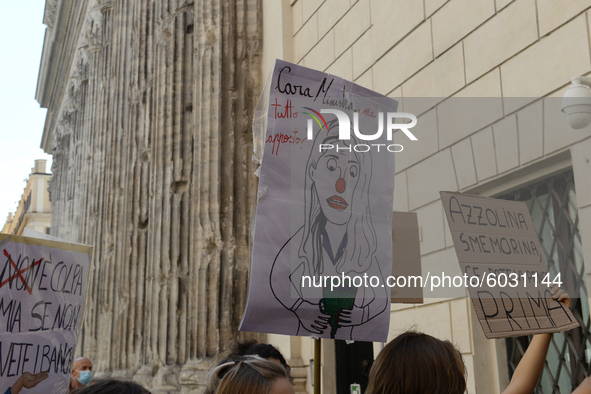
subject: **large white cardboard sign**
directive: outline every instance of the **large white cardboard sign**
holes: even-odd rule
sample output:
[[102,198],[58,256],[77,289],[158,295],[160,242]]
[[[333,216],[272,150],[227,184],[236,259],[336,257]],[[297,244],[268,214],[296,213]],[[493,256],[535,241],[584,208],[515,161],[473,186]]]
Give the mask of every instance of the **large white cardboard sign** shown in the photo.
[[[255,157],[262,158],[259,183],[248,303],[240,329],[249,331],[367,341],[385,341],[388,333],[390,292],[384,280],[392,271],[392,211],[394,180],[394,153],[398,148],[387,131],[393,120],[386,115],[396,111],[396,101],[336,76],[277,60],[264,95],[260,99],[255,121]],[[343,139],[344,125],[349,127],[348,139]]]

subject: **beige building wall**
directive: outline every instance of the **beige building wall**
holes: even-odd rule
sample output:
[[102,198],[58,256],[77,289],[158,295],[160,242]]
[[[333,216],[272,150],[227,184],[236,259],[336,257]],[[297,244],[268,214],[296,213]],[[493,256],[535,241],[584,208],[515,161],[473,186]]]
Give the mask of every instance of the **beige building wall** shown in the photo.
[[[423,270],[433,267],[459,267],[439,196],[439,190],[460,191],[492,196],[569,168],[574,172],[581,236],[588,283],[591,270],[591,129],[571,130],[564,119],[550,119],[536,127],[519,127],[526,119],[544,111],[542,100],[536,98],[547,96],[561,97],[573,77],[591,73],[590,46],[591,0],[280,0],[263,0],[263,79],[270,73],[274,57],[337,75],[388,96],[403,99],[413,97],[528,97],[532,99],[509,102],[490,112],[488,117],[474,119],[453,133],[438,133],[443,103],[434,109],[412,108],[419,120],[416,130],[418,143],[405,145],[405,150],[397,156],[394,210],[417,212],[422,235],[421,246]],[[410,327],[453,342],[461,349],[466,364],[469,393],[497,393],[506,387],[508,376],[504,340],[493,341],[485,339],[470,302],[465,299],[444,300],[434,298],[423,305],[392,305],[390,339]],[[312,341],[302,338],[300,352],[305,363],[312,358]],[[294,342],[278,336],[269,336],[284,352],[293,349]],[[324,374],[324,392],[330,392],[334,377]],[[325,369],[330,372],[330,349],[324,348]],[[311,393],[309,374],[306,386]]]
[[48,189],[48,183],[51,179],[51,174],[46,172],[46,160],[35,160],[35,164],[29,176],[24,190],[15,213],[9,213],[7,220],[2,229],[2,233],[22,235],[25,227],[41,232],[45,233],[50,230],[51,214],[51,207]]

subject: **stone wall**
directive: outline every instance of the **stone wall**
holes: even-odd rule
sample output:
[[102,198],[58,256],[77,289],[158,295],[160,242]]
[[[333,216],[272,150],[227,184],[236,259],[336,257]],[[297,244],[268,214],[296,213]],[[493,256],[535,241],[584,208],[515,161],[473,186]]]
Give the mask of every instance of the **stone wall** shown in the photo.
[[134,378],[157,392],[198,392],[205,372],[236,337],[245,302],[248,268],[250,207],[256,203],[256,180],[252,160],[252,114],[261,88],[259,59],[261,14],[259,0],[47,0],[44,23],[48,25],[36,99],[48,110],[42,146],[53,158],[51,191],[52,211],[51,235],[95,246],[77,354],[90,358],[99,374]]

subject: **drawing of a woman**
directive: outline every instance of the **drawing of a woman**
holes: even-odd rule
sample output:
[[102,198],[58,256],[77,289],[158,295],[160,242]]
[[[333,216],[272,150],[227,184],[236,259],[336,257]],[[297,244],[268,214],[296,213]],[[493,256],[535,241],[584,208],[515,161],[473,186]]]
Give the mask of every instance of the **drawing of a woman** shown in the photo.
[[[372,160],[370,152],[362,153],[349,148],[358,144],[354,135],[350,141],[338,140],[338,125],[335,119],[317,133],[306,167],[304,206],[304,224],[283,246],[276,256],[270,276],[271,288],[278,301],[297,316],[299,323],[296,335],[317,335],[329,330],[331,338],[352,339],[353,327],[365,324],[385,310],[389,302],[386,289],[381,286],[384,280],[376,258],[377,238],[372,222],[370,210],[370,186],[372,175]],[[358,287],[346,282],[331,290],[330,282],[317,286],[302,286],[303,276],[313,277],[317,285],[325,276],[363,276],[364,272],[380,278],[380,288]],[[340,149],[319,149],[320,144],[339,145]],[[292,266],[292,256],[297,253],[297,261]],[[295,291],[299,297],[292,297],[292,286]]]

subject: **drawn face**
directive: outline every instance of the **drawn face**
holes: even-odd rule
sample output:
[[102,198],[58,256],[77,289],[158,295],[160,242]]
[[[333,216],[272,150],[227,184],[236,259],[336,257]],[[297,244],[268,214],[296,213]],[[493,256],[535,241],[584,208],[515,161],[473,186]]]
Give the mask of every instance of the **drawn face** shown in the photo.
[[320,157],[315,170],[312,166],[310,172],[311,177],[315,185],[321,208],[327,220],[334,224],[341,225],[346,224],[351,216],[351,208],[353,191],[357,185],[360,170],[360,166],[355,156],[347,151],[343,152],[328,152]]

